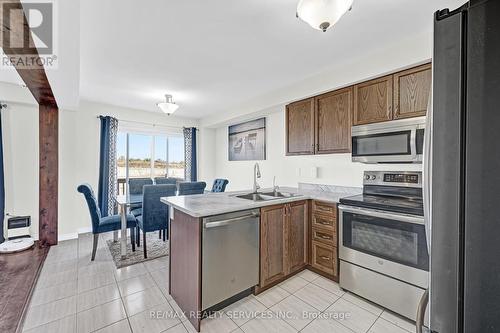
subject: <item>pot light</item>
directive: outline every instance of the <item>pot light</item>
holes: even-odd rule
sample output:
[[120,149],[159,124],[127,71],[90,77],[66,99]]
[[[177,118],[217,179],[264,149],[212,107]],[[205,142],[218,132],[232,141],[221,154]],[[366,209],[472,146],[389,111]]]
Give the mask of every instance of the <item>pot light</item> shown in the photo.
[[169,94],[165,95],[166,101],[164,102],[157,103],[157,106],[160,108],[162,112],[166,113],[168,115],[173,114],[179,107],[179,105],[175,104],[172,99],[172,95],[167,95]]
[[297,17],[307,23],[313,28],[324,32],[335,24],[345,13],[351,9],[354,0],[300,0],[297,6]]

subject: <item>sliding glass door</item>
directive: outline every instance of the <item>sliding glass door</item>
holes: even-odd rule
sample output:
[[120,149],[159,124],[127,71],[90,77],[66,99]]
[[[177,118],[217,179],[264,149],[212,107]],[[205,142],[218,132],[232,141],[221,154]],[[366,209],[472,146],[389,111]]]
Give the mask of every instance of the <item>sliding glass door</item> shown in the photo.
[[143,178],[172,177],[184,179],[185,162],[184,153],[184,137],[180,134],[161,134],[155,135],[121,131],[118,133],[117,142],[117,157],[118,191],[120,195],[126,193],[126,182],[127,178]]

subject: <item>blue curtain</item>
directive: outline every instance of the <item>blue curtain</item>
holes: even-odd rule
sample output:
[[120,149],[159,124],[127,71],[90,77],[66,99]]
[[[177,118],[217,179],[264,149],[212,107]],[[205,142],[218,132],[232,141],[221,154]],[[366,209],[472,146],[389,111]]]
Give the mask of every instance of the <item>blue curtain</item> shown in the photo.
[[197,156],[196,145],[196,128],[192,127],[193,128],[184,128],[183,132],[184,134],[185,156],[185,180],[190,181],[197,181],[197,161],[196,154]]
[[1,112],[2,108],[0,105],[0,243],[4,242],[3,226],[5,214],[5,198],[4,177],[3,153],[2,132],[2,117]]
[[101,116],[100,119],[101,123],[100,140],[100,157],[98,195],[98,203],[103,217],[113,215],[115,210],[115,202],[117,191],[117,178],[116,155],[116,143],[118,128],[118,120],[115,118],[107,116]]

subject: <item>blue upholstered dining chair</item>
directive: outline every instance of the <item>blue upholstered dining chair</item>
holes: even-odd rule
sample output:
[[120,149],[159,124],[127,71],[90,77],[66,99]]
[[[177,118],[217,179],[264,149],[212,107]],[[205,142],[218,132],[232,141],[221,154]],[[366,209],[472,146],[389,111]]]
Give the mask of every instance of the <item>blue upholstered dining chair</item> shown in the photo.
[[[141,201],[137,198],[142,198],[143,190],[144,185],[152,185],[154,181],[150,178],[129,178],[128,183],[128,192],[130,196],[131,201]],[[136,217],[142,214],[142,204],[135,204],[131,206],[131,213]]]
[[182,182],[178,184],[178,196],[185,195],[203,194],[206,187],[206,183],[204,182]]
[[213,185],[211,192],[225,192],[226,185],[230,182],[226,179],[215,179]]
[[147,258],[146,241],[146,232],[163,231],[163,240],[165,241],[168,227],[169,207],[160,201],[160,197],[175,196],[176,189],[175,185],[170,184],[168,185],[145,185],[143,191],[143,214],[137,217],[137,243],[140,247],[140,241],[139,230],[142,230],[143,234],[144,258]]
[[176,185],[179,180],[180,182],[180,179],[172,177],[156,177],[155,180],[155,184],[158,185],[164,185],[168,184],[172,185]]
[[[106,232],[121,230],[121,215],[115,215],[102,217],[100,209],[95,196],[94,192],[89,184],[82,184],[78,186],[77,190],[84,195],[86,201],[89,209],[92,224],[93,242],[93,249],[91,258],[92,262],[95,258],[98,242],[99,234]],[[127,226],[130,230],[132,245],[132,250],[135,251],[135,236],[136,218],[131,214],[127,214]]]

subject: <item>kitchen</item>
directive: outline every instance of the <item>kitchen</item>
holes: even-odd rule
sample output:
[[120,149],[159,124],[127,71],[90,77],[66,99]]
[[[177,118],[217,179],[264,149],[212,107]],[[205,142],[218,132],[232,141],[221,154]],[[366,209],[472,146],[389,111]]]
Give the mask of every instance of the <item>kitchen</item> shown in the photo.
[[[441,258],[455,259],[460,245],[452,244],[453,249],[444,251],[437,243],[436,250],[440,261],[432,264],[430,214],[443,218],[439,208],[447,189],[457,189],[456,184],[442,184],[439,188],[431,187],[430,183],[450,174],[440,166],[463,165],[459,158],[460,143],[456,143],[456,156],[451,156],[447,149],[454,146],[448,141],[460,138],[460,128],[449,124],[450,118],[436,114],[432,123],[432,110],[460,110],[449,97],[470,94],[477,88],[469,86],[467,91],[454,84],[466,81],[451,70],[464,61],[460,52],[461,39],[447,39],[453,34],[460,34],[461,27],[456,18],[468,12],[469,25],[474,26],[479,18],[477,8],[462,7],[452,12],[446,10],[436,13],[433,64],[426,63],[288,104],[284,110],[285,132],[285,155],[300,156],[321,154],[350,153],[353,162],[398,165],[412,163],[410,170],[381,171],[364,171],[362,188],[299,183],[298,188],[277,186],[275,174],[273,188],[260,190],[257,180],[261,175],[259,164],[254,164],[253,191],[181,198],[163,198],[163,202],[172,207],[170,292],[183,311],[199,315],[188,318],[197,330],[204,314],[219,310],[251,294],[256,295],[307,269],[339,283],[341,290],[351,292],[415,322],[418,333],[431,326],[444,333],[460,326],[460,309],[454,314],[442,305],[446,302],[460,302],[460,293],[441,286],[450,282],[442,279],[443,266],[452,265],[459,283],[463,283],[462,273],[451,263],[445,264]],[[431,294],[432,314],[428,310],[431,265],[434,269],[433,281],[436,286]],[[464,320],[471,327],[493,327],[475,320]],[[444,228],[439,226],[432,236],[442,240]],[[430,152],[439,150],[444,153],[432,161]],[[469,54],[469,64],[479,64],[481,60]],[[311,167],[311,175],[315,177],[319,168]]]
[[[11,68],[16,77],[0,83],[0,209],[6,215],[0,230],[0,265],[5,282],[1,287],[0,331],[10,332],[123,332],[186,333],[280,332],[397,333],[499,332],[500,266],[497,262],[499,158],[494,149],[500,117],[497,111],[500,2],[492,0],[379,1],[363,0],[294,0],[238,2],[219,0],[212,2],[154,1],[140,10],[132,0],[106,2],[70,0],[81,8],[74,11],[64,1],[54,15],[66,18],[53,26],[62,36],[61,68],[42,68],[36,71]],[[70,36],[82,49],[68,58],[70,26],[79,32]],[[140,51],[116,56],[125,41]],[[47,80],[31,80],[22,74],[46,75]],[[81,77],[68,78],[70,64]],[[13,0],[21,10],[28,2]],[[3,33],[17,30],[3,24]],[[39,90],[48,95],[44,99],[33,93]]]

